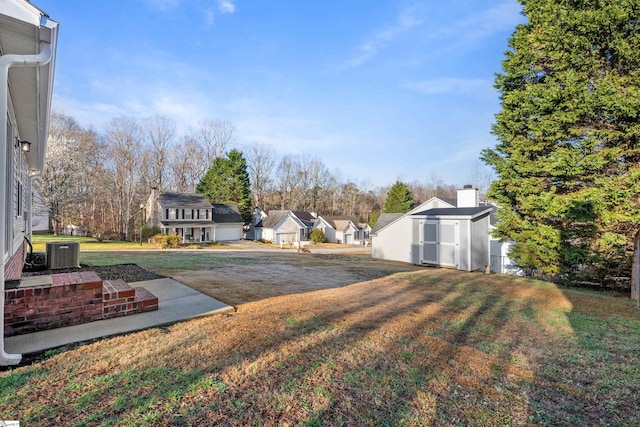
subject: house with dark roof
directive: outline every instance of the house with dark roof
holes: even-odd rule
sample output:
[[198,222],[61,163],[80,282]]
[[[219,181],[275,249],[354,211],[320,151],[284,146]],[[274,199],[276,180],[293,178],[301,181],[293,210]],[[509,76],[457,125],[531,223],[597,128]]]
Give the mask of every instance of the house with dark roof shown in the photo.
[[292,244],[296,242],[308,240],[309,230],[308,225],[302,220],[291,210],[272,210],[266,213],[257,207],[254,212],[254,219],[247,235],[247,239],[256,240],[264,240],[269,241],[275,244]]
[[162,234],[176,234],[182,237],[182,243],[197,242],[233,241],[242,239],[244,222],[237,206],[217,203],[211,204],[203,194],[166,192],[160,193],[154,188],[145,206],[146,210],[147,225],[160,227]]
[[490,225],[490,214],[496,207],[478,204],[478,190],[465,185],[465,188],[458,190],[458,196],[455,205],[442,199],[433,198],[404,214],[397,215],[381,214],[382,224],[375,223],[372,233],[372,257],[406,262],[414,264],[431,265],[454,268],[467,271],[484,270],[490,263],[489,231]]
[[318,216],[315,212],[311,212],[299,210],[295,210],[291,212],[299,219],[304,223],[307,228],[307,234],[306,232],[307,238],[312,231],[314,225],[317,220]]

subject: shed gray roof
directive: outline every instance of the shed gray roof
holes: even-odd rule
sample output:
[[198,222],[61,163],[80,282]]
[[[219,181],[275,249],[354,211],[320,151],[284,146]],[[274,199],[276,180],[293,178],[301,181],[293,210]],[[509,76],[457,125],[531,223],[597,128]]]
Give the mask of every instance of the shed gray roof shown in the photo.
[[192,193],[180,193],[166,192],[160,194],[158,197],[158,203],[164,208],[172,208],[185,207],[203,209],[208,209],[212,207],[212,205],[204,195]]
[[375,233],[392,222],[406,214],[403,213],[381,213],[377,221],[374,225],[371,232]]
[[456,208],[435,208],[413,214],[415,215],[442,216],[474,216],[479,214],[485,212],[489,213],[492,208],[485,206],[478,207]]
[[213,209],[212,218],[215,223],[245,223],[236,205],[229,205],[225,204],[215,203],[213,205]]
[[441,200],[455,207],[457,206],[457,198],[453,198],[437,197]]

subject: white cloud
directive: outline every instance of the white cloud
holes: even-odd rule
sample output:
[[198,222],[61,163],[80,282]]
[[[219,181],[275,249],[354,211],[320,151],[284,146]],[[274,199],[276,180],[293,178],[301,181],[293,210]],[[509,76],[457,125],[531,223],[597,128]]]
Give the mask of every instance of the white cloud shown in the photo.
[[382,28],[376,31],[368,37],[365,41],[361,43],[357,50],[357,54],[346,62],[341,68],[344,69],[356,68],[374,57],[389,44],[406,32],[419,25],[422,21],[416,17],[414,9],[410,8],[402,11],[393,23]]
[[203,10],[203,13],[206,27],[209,28],[215,24],[216,13],[225,14],[233,14],[235,11],[235,6],[232,0],[218,0],[216,5],[211,5]]
[[218,0],[218,8],[221,13],[226,14],[233,14],[235,11],[235,6],[232,0]]
[[475,95],[479,92],[483,92],[492,89],[492,81],[487,79],[467,79],[446,77],[442,78],[426,79],[419,82],[408,83],[403,86],[421,93],[430,95],[435,94],[452,94]]
[[524,21],[524,17],[521,15],[522,7],[517,1],[508,0],[486,10],[476,18],[470,20],[468,26],[476,28],[479,34],[500,32],[505,30],[512,29],[519,23]]
[[431,35],[434,38],[445,39],[444,48],[439,52],[463,49],[468,46],[475,45],[480,41],[497,33],[503,32],[507,30],[514,29],[517,24],[524,22],[524,18],[521,14],[522,7],[518,2],[511,0],[506,0],[478,13],[472,13],[471,17],[448,24]]
[[215,21],[215,11],[214,9],[210,7],[211,8],[206,8],[204,11],[204,16],[205,24],[207,28],[212,27]]

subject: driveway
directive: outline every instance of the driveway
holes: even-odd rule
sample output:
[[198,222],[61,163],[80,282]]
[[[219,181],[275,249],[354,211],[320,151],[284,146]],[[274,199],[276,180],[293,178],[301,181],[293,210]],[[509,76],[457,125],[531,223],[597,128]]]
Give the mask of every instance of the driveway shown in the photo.
[[[355,253],[360,254],[371,254],[371,246],[344,245],[330,244],[314,244],[311,242],[305,242],[304,248],[310,251],[310,253],[317,254]],[[228,242],[229,248],[263,252],[297,252],[295,248],[290,248],[286,245],[282,248],[276,246],[268,245],[249,240],[240,240],[238,241]],[[225,249],[215,249],[219,251]]]

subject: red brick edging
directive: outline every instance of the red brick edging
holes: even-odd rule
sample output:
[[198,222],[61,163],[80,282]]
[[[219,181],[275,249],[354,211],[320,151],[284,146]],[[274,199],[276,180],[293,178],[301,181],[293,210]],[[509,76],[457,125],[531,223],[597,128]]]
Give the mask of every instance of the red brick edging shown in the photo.
[[4,336],[9,336],[67,326],[154,310],[158,310],[158,299],[144,288],[133,288],[123,280],[103,281],[94,271],[51,275],[51,284],[49,284],[5,290]]

